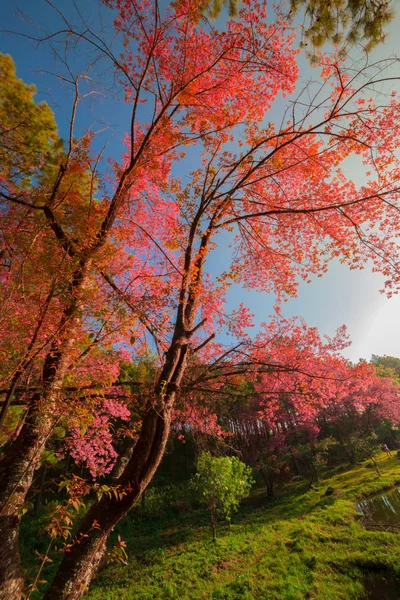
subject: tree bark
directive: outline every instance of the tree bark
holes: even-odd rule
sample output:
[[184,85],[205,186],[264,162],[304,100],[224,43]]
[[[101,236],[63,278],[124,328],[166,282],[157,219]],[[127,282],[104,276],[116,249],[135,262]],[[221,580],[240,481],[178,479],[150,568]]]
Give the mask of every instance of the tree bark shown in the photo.
[[118,458],[115,464],[112,474],[112,479],[117,480],[119,479],[125,470],[132,456],[136,442],[136,440],[131,440],[131,442],[125,450]]
[[18,546],[19,539],[20,513],[33,480],[34,472],[40,465],[42,452],[54,426],[57,402],[61,395],[63,382],[68,366],[71,347],[73,343],[73,332],[78,320],[78,310],[81,306],[87,271],[90,261],[86,261],[74,272],[70,285],[70,301],[64,309],[59,326],[61,341],[54,342],[45,359],[42,371],[42,391],[34,394],[27,411],[23,425],[16,439],[8,442],[4,448],[0,472],[0,600],[17,600],[22,596],[23,579]]
[[17,439],[8,445],[0,470],[0,600],[18,600],[22,594],[23,580],[18,546],[19,540],[20,513],[33,480],[34,473],[40,464],[42,452],[53,427],[53,420],[44,414],[40,416],[34,405],[42,399],[36,398],[34,404],[28,411],[25,422]]
[[[45,360],[42,377],[43,392],[35,394],[28,411],[27,417],[17,439],[5,447],[0,472],[0,600],[17,600],[21,597],[23,583],[18,545],[20,518],[19,514],[31,485],[35,469],[39,466],[42,452],[53,427],[52,413],[57,404],[67,367],[69,352],[74,342],[73,331],[79,320],[79,312],[83,304],[83,297],[94,255],[104,244],[132,183],[135,161],[131,162],[121,176],[118,185],[107,212],[95,237],[87,248],[79,255],[54,216],[53,205],[66,169],[66,164],[61,167],[50,198],[43,211],[56,238],[68,256],[72,258],[77,266],[71,277],[68,292],[68,301],[61,316],[59,330],[61,341],[53,343],[52,347]],[[97,540],[94,555],[99,556],[101,543]],[[105,549],[106,535],[102,543]],[[93,565],[98,558],[93,558]]]
[[186,369],[188,346],[188,335],[183,327],[177,326],[171,345],[166,355],[164,366],[161,372],[152,401],[143,419],[141,430],[131,457],[123,473],[116,482],[120,487],[122,493],[119,498],[104,496],[89,509],[75,537],[74,541],[65,554],[44,600],[80,600],[93,577],[104,555],[106,541],[110,533],[123,516],[135,505],[151,480],[163,456],[170,431],[172,407]]
[[211,509],[210,514],[211,512],[211,523],[213,536],[213,540],[215,541],[217,537],[217,520],[216,515],[214,509]]
[[44,600],[79,600],[82,596],[96,572],[105,553],[106,541],[111,531],[121,518],[131,509],[138,500],[151,480],[163,456],[170,429],[170,408],[168,407],[161,412],[153,408],[148,411],[143,421],[142,430],[132,456],[125,471],[117,482],[125,492],[119,499],[104,496],[95,504],[90,509],[85,517],[72,545],[66,553],[48,592],[44,595]]
[[299,476],[300,474],[300,470],[299,463],[296,456],[295,455],[290,448],[290,453],[293,463],[293,468],[296,476]]
[[[186,369],[190,339],[203,323],[202,320],[195,328],[194,323],[199,302],[198,291],[212,226],[201,237],[201,242],[192,266],[193,274],[189,276],[193,255],[193,241],[200,222],[201,210],[199,209],[191,227],[185,255],[184,268],[185,275],[182,280],[174,332],[151,402],[143,419],[141,431],[126,469],[117,481],[123,494],[118,498],[104,496],[90,508],[60,565],[44,600],[79,600],[90,583],[104,555],[106,541],[111,531],[119,521],[136,503],[151,480],[163,456],[168,438],[171,424],[171,412]],[[121,179],[120,185],[121,191],[125,183]],[[116,196],[121,192],[117,189]]]
[[0,535],[1,539],[0,556],[0,600],[15,600],[21,597],[24,582],[19,553],[19,519],[18,515],[6,515],[0,517]]
[[35,425],[37,417],[32,409],[28,414],[19,436],[7,449],[6,456],[1,465],[0,480],[0,600],[18,600],[22,594],[23,580],[18,546],[19,540],[20,513],[31,485],[35,469],[40,463],[41,454],[51,429],[51,422],[45,418]]

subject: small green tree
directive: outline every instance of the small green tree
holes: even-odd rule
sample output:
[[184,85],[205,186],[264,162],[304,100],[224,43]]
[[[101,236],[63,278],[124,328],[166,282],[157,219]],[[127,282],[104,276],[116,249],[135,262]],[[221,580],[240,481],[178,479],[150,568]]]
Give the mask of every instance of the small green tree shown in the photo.
[[251,468],[247,466],[236,457],[213,457],[209,452],[205,452],[200,455],[197,464],[197,472],[194,478],[195,487],[199,494],[202,500],[208,507],[210,511],[213,535],[213,539],[216,539],[217,520],[219,516],[229,520],[232,511],[237,510],[240,500],[248,496],[253,482],[251,475]]

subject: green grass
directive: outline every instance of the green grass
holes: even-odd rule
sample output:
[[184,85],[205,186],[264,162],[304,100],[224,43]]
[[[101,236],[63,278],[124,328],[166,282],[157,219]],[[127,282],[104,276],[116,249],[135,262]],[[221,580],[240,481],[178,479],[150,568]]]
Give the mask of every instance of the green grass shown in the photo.
[[[111,535],[111,543],[119,533],[127,543],[129,562],[128,566],[112,563],[104,567],[85,596],[85,600],[166,600],[170,599],[269,600],[347,600],[365,598],[365,583],[368,572],[400,581],[400,549],[397,532],[366,529],[355,508],[357,500],[400,483],[400,460],[396,457],[389,459],[383,454],[378,458],[382,477],[364,464],[348,470],[338,469],[312,490],[305,493],[305,480],[297,479],[286,485],[274,501],[268,500],[262,491],[255,492],[234,516],[231,527],[221,525],[217,542],[213,543],[208,514],[202,509],[189,509],[193,501],[186,486],[173,486],[157,491],[156,487],[147,494],[147,509],[143,510],[139,503]],[[22,558],[28,577],[34,576],[38,563],[36,552],[43,553],[49,540],[42,532],[48,517],[43,513],[33,519],[28,512],[24,517],[21,530]],[[43,573],[43,579],[50,581],[55,571],[60,555],[55,553]],[[332,496],[324,496],[328,486],[336,491]],[[39,600],[42,594],[35,592],[30,600]],[[400,593],[389,597],[400,598]]]
[[[355,505],[357,500],[400,482],[400,462],[397,458],[387,459],[381,454],[379,463],[383,477],[378,477],[374,469],[365,468],[365,463],[351,470],[339,472],[323,480],[314,490],[304,493],[304,482],[293,483],[286,487],[284,495],[271,502],[260,493],[253,496],[234,518],[231,527],[221,527],[217,542],[213,544],[207,514],[201,510],[176,514],[167,510],[150,520],[140,518],[140,507],[121,523],[117,531],[128,543],[129,565],[110,564],[102,570],[85,596],[86,600],[165,600],[169,599],[272,600],[347,600],[365,597],[364,585],[366,573],[377,572],[400,578],[400,549],[396,532],[367,530],[356,512]],[[333,496],[324,496],[328,485],[336,489]]]

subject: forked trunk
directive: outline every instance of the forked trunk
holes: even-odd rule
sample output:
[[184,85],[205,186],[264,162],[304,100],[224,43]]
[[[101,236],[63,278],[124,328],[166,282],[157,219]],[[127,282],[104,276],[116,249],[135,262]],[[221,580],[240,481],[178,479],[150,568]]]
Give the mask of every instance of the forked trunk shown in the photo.
[[[94,575],[104,554],[105,544],[110,532],[120,520],[136,503],[151,480],[163,456],[168,438],[171,424],[171,412],[185,372],[188,358],[189,340],[204,321],[194,327],[194,320],[196,316],[198,283],[201,279],[204,260],[210,233],[206,232],[202,237],[201,245],[195,261],[195,274],[189,284],[184,277],[180,294],[180,300],[174,334],[169,348],[165,356],[165,361],[158,380],[153,399],[144,416],[140,433],[131,457],[124,472],[117,481],[123,494],[118,498],[104,496],[90,508],[82,523],[59,568],[44,600],[80,600]],[[188,247],[185,256],[185,265],[188,272],[191,260],[192,244],[198,221],[192,229]]]

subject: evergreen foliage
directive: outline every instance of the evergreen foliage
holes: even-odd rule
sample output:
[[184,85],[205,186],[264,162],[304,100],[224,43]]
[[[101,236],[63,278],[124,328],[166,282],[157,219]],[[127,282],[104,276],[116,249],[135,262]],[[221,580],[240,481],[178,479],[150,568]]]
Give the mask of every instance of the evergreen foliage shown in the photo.
[[393,4],[392,0],[291,0],[291,7],[294,12],[304,8],[306,25],[304,33],[305,45],[309,42],[313,47],[320,47],[329,42],[337,44],[343,49],[350,45],[361,43],[367,52],[383,41],[386,37],[385,28],[394,17]]
[[[305,22],[303,46],[311,45],[316,49],[330,42],[339,45],[343,50],[347,47],[359,43],[363,45],[365,51],[369,51],[376,46],[384,41],[387,35],[385,29],[394,17],[393,0],[291,0],[291,12],[296,13],[303,9]],[[206,0],[203,4],[203,11],[212,18],[217,18],[224,7],[228,8],[229,16],[236,16],[239,6],[239,0]]]

